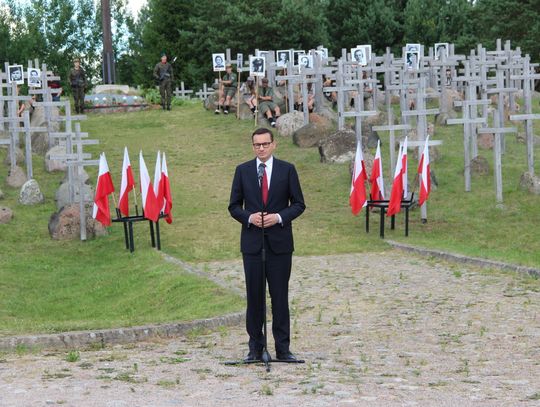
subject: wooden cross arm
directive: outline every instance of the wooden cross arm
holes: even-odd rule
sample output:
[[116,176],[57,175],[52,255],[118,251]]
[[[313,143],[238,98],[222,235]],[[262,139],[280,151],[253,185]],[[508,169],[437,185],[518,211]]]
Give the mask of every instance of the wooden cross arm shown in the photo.
[[527,120],[540,120],[540,114],[536,114],[530,113],[532,114],[526,114],[510,115],[510,120],[514,121]]
[[498,133],[496,134],[511,133],[515,133],[517,132],[517,128],[513,127],[510,127],[506,128],[480,128],[476,131],[480,134],[484,134],[489,133],[487,134],[494,133],[492,134]]
[[339,115],[342,117],[366,117],[376,115],[379,113],[376,111],[364,111],[360,112],[354,111],[346,111],[348,112],[343,112]]
[[405,130],[409,130],[412,128],[411,125],[407,124],[397,124],[395,125],[388,125],[374,126],[373,125],[372,130],[377,131],[389,131],[393,130],[394,131]]
[[485,124],[487,119],[483,118],[460,118],[458,119],[447,119],[446,124],[450,125],[459,124]]

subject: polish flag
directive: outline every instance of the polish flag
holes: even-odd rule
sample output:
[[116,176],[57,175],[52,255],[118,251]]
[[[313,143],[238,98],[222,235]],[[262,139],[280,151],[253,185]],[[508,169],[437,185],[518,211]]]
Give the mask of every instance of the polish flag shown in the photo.
[[121,187],[119,201],[119,209],[122,214],[129,217],[129,201],[128,196],[129,192],[133,189],[135,185],[133,172],[130,163],[127,147],[125,147],[124,154],[122,170]]
[[382,163],[380,147],[380,141],[379,139],[375,156],[373,163],[371,176],[369,180],[371,184],[371,196],[373,200],[383,200],[385,199],[383,174],[382,169]]
[[142,201],[144,213],[144,217],[155,222],[159,219],[160,207],[157,202],[156,197],[145,162],[141,150],[140,155],[140,184],[142,197]]
[[160,150],[159,152],[158,150],[157,155],[154,176],[154,184],[153,182],[154,192],[156,197],[156,201],[161,211],[164,206],[163,187],[161,182],[162,174],[162,170]]
[[398,158],[396,165],[390,198],[387,212],[387,216],[391,216],[400,212],[401,208],[401,201],[407,188],[407,159],[406,155],[407,139],[406,137],[404,143],[400,147]]
[[403,196],[406,198],[408,195],[408,161],[407,157],[408,145],[408,140],[407,136],[406,136],[403,143],[402,154],[402,174],[403,192]]
[[353,215],[357,215],[361,210],[361,209],[367,205],[367,201],[365,185],[367,178],[361,146],[361,141],[357,141],[357,146],[355,158],[354,167],[351,185],[351,189],[349,201]]
[[428,143],[429,139],[429,134],[426,139],[424,148],[419,164],[418,169],[418,173],[421,177],[420,184],[419,205],[421,206],[428,198],[430,191],[431,187],[430,170],[429,147]]
[[114,187],[104,152],[100,155],[99,166],[99,170],[92,216],[95,219],[105,226],[109,226],[111,223],[111,219],[109,207],[108,195],[114,192]]
[[172,211],[171,213],[172,205],[172,198],[169,179],[165,153],[163,153],[162,164],[161,185],[162,185],[161,189],[163,193],[164,201],[164,206],[162,211],[165,215],[165,221],[170,224],[172,223]]

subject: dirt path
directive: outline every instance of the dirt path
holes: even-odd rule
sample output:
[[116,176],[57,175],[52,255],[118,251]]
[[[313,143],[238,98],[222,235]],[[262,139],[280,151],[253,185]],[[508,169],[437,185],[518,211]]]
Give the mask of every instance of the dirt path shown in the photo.
[[[384,262],[377,253],[301,258],[295,258],[291,286],[293,351],[308,362],[304,365],[273,365],[269,374],[260,366],[228,367],[219,362],[243,357],[248,347],[243,327],[223,329],[213,333],[193,332],[185,338],[80,352],[78,361],[68,362],[66,352],[19,355],[0,355],[0,406],[96,406],[105,407],[138,406],[363,406],[540,406],[540,281],[514,275],[483,271],[455,264],[429,260],[396,251],[384,253]],[[233,285],[244,287],[240,262],[205,264],[205,270]]]

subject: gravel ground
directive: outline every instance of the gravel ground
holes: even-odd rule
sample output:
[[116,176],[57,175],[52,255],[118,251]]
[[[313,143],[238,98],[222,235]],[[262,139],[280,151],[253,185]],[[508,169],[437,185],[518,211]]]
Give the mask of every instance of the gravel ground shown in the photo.
[[[247,350],[247,339],[243,327],[224,328],[214,332],[195,331],[181,338],[87,350],[0,355],[0,406],[98,406],[102,407],[145,406],[364,406],[540,406],[540,281],[514,274],[480,270],[469,266],[422,258],[396,251],[377,253],[295,258],[291,283],[292,350],[307,363],[299,365],[273,364],[270,374],[260,365],[226,366],[222,361],[244,357]],[[232,286],[243,288],[243,274],[240,261],[201,264],[200,269]]]

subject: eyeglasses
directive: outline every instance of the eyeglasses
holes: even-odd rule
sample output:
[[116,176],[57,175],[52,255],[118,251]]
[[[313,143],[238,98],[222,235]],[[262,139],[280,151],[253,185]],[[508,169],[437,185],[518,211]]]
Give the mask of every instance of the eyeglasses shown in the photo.
[[256,149],[260,149],[258,148],[263,147],[265,149],[269,147],[272,143],[273,142],[265,142],[263,143],[253,143],[253,147]]

